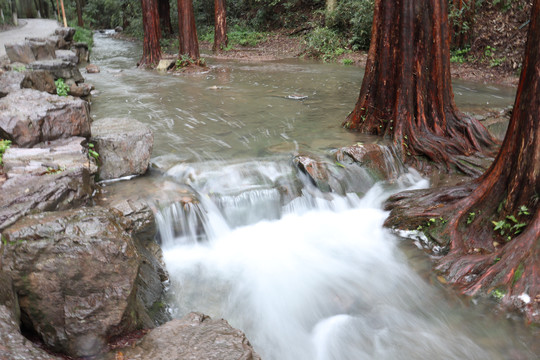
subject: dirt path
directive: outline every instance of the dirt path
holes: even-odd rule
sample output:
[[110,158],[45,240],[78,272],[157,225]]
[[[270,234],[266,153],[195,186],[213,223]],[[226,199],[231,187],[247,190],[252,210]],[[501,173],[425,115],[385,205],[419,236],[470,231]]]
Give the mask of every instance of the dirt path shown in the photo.
[[55,29],[60,26],[56,20],[44,19],[21,19],[20,22],[24,22],[25,24],[16,28],[6,31],[0,32],[0,59],[6,56],[5,48],[5,44],[22,41],[27,37],[45,37],[55,32]]

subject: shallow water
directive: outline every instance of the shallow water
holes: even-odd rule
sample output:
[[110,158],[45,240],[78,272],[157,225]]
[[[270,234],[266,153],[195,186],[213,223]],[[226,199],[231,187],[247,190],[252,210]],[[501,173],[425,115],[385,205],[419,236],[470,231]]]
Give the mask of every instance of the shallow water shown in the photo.
[[[101,74],[87,74],[88,81],[94,83],[100,93],[92,99],[93,118],[130,116],[151,126],[155,135],[153,170],[147,176],[106,186],[104,192],[110,196],[138,196],[154,200],[165,260],[171,277],[170,298],[172,315],[179,317],[193,310],[228,319],[233,326],[242,329],[265,360],[305,359],[533,359],[539,349],[533,333],[520,322],[495,314],[491,303],[475,304],[439,284],[430,270],[430,259],[410,241],[404,241],[381,227],[387,214],[380,207],[387,195],[406,188],[429,186],[428,182],[413,172],[403,173],[397,181],[375,183],[363,169],[341,169],[327,157],[333,149],[359,142],[372,142],[380,140],[348,132],[339,126],[356,102],[362,73],[358,68],[305,62],[295,59],[262,63],[208,60],[212,68],[207,74],[174,76],[134,69],[141,48],[133,44],[97,35],[92,61],[101,67]],[[336,174],[342,174],[343,189],[356,189],[345,194],[319,192],[290,162],[294,154],[307,152],[326,160]],[[513,103],[514,90],[459,82],[454,85],[457,102],[463,111],[478,111],[493,106],[503,108]],[[289,95],[308,96],[302,100],[289,99]]]

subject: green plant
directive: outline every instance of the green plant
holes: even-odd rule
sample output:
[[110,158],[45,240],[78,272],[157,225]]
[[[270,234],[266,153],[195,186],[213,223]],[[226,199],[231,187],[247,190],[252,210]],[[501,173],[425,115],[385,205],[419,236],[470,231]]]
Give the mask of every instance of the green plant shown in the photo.
[[14,65],[12,68],[13,71],[18,72],[22,72],[26,71],[26,67],[23,65]]
[[469,55],[470,49],[471,51],[470,47],[465,47],[467,48],[451,50],[451,54],[450,61],[456,63],[462,63],[473,60],[472,59]]
[[306,54],[312,57],[321,58],[325,61],[329,61],[335,59],[335,57],[345,52],[342,39],[336,31],[326,27],[319,27],[314,29],[311,33],[307,35],[305,40],[307,47]]
[[0,140],[0,165],[2,165],[3,161],[3,155],[8,148],[10,147],[12,142],[9,140]]
[[70,87],[65,83],[63,78],[58,78],[55,82],[56,87],[56,91],[57,95],[62,96],[67,96],[70,90]]
[[332,13],[326,14],[326,25],[330,28],[338,32],[343,38],[347,39],[348,46],[353,50],[368,50],[371,38],[371,31],[373,18],[374,0],[340,0],[336,9]]
[[355,62],[351,59],[347,58],[343,59],[342,60],[342,64],[345,65],[353,65],[354,63]]
[[89,52],[92,48],[94,43],[92,30],[81,27],[75,25],[71,25],[76,29],[73,39],[74,42],[83,42],[87,44],[88,46]]
[[99,160],[99,154],[98,152],[94,150],[95,146],[93,143],[89,143],[88,146],[88,155],[96,160],[96,161]]
[[509,241],[512,240],[512,236],[519,235],[528,224],[523,218],[530,215],[529,209],[525,205],[521,205],[518,210],[517,217],[514,215],[507,215],[504,219],[497,221],[491,221],[494,227],[492,231],[497,232],[502,236],[507,235],[506,239]]
[[468,214],[467,223],[467,224],[471,224],[474,221],[476,214],[475,212],[471,212]]
[[492,295],[495,299],[500,300],[505,296],[506,292],[504,290],[498,289],[493,289],[495,290],[491,291],[490,295]]

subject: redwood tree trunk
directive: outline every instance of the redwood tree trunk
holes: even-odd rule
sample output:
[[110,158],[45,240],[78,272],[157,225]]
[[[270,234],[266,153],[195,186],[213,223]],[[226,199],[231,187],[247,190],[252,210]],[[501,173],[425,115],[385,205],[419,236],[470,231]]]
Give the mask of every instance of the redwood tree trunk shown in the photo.
[[192,0],[178,0],[178,9],[179,31],[179,56],[186,55],[196,61],[200,58],[196,27]]
[[215,0],[215,29],[213,49],[214,52],[218,52],[226,48],[228,44],[227,30],[226,15],[226,5],[225,0]]
[[161,27],[166,34],[172,34],[173,32],[170,15],[170,5],[169,0],[158,0],[158,6],[159,16],[161,23]]
[[534,0],[528,38],[520,81],[508,130],[499,153],[491,167],[479,178],[470,184],[418,192],[401,193],[390,199],[386,207],[392,211],[386,225],[412,228],[429,219],[445,219],[432,231],[427,231],[433,240],[448,246],[449,253],[439,260],[438,269],[446,275],[448,281],[457,285],[463,293],[471,295],[496,292],[503,305],[524,311],[529,321],[540,324],[540,118],[540,0]]
[[141,0],[144,36],[143,45],[143,54],[139,64],[140,67],[153,67],[159,63],[161,56],[160,40],[161,36],[161,32],[157,7],[157,0]]
[[415,156],[424,156],[437,163],[444,164],[448,170],[451,164],[467,173],[478,173],[478,171],[458,160],[459,155],[469,156],[476,153],[490,150],[496,141],[478,121],[462,114],[456,107],[451,86],[447,0],[376,0],[371,43],[364,76],[359,97],[356,105],[344,124],[346,128],[372,134],[390,137],[407,161],[416,162]]

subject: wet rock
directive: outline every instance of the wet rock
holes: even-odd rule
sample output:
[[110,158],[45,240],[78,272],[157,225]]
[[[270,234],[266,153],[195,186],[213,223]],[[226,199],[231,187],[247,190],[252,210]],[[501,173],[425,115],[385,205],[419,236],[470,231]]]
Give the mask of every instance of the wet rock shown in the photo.
[[50,73],[46,71],[41,71],[31,71],[25,72],[25,76],[21,84],[21,88],[27,88],[45,92],[52,94],[56,94],[56,86],[54,82],[54,79]]
[[68,209],[85,204],[90,200],[94,187],[94,175],[97,171],[96,165],[90,161],[82,144],[86,142],[85,138],[78,137],[67,139],[59,140],[46,144],[40,144],[41,147],[27,149],[23,148],[10,147],[3,156],[4,170],[7,175],[7,180],[0,184],[0,230],[9,226],[25,215],[38,212]]
[[123,31],[123,28],[120,26],[117,26],[117,28],[116,26],[114,30],[116,30],[114,31],[118,33]]
[[335,155],[337,161],[345,163],[356,163],[369,171],[377,180],[393,180],[406,171],[398,156],[396,156],[393,150],[388,146],[376,144],[358,144],[353,146],[338,149]]
[[147,170],[153,146],[153,135],[150,129],[145,125],[133,119],[125,118],[106,118],[92,122],[92,136],[91,141],[95,143],[96,150],[99,154],[100,163],[99,174],[100,180],[113,179],[131,175],[139,175],[144,174]]
[[329,183],[329,174],[326,167],[325,163],[310,156],[304,155],[297,155],[293,160],[293,164],[301,171],[305,174],[308,175],[313,184],[318,187],[322,191],[328,192],[332,190],[331,189]]
[[6,54],[12,63],[19,63],[28,64],[36,60],[35,56],[31,48],[29,43],[25,41],[25,42],[6,44],[5,45]]
[[30,46],[36,60],[51,60],[56,58],[55,49],[56,41],[46,38],[27,38],[26,40]]
[[93,64],[88,64],[85,68],[87,73],[99,73],[100,71],[99,67],[97,65]]
[[[56,351],[75,357],[93,356],[104,349],[108,339],[141,328],[149,328],[155,326],[142,299],[141,286],[147,286],[141,270],[145,264],[153,261],[147,257],[149,253],[141,253],[136,242],[129,233],[119,213],[110,209],[96,207],[69,211],[54,212],[27,216],[3,232],[4,240],[1,255],[2,269],[11,276],[18,296],[25,326],[36,331],[47,346]],[[163,286],[159,286],[157,299],[162,295]]]
[[172,68],[176,61],[175,59],[161,59],[156,68],[156,70],[161,71],[166,71]]
[[58,28],[55,30],[55,34],[61,36],[65,42],[66,41],[68,43],[73,41],[73,38],[75,34],[76,30],[75,28],[67,27],[60,27],[62,28]]
[[93,84],[83,83],[78,85],[74,84],[70,85],[70,89],[69,94],[70,95],[77,97],[85,97],[89,96],[94,88]]
[[36,347],[22,335],[19,328],[20,316],[19,305],[17,297],[15,293],[11,278],[5,273],[0,270],[0,359],[19,360],[52,360],[57,358],[50,355],[44,351]]
[[89,51],[88,44],[87,44],[83,42],[76,42],[71,45],[71,50],[75,52],[79,60],[77,61],[80,63],[84,63],[89,61]]
[[81,136],[86,137],[90,136],[90,122],[88,102],[70,97],[60,97],[56,95],[45,94],[39,91],[28,89],[24,89],[10,94],[0,100],[0,137],[13,140],[14,145],[22,147],[30,147],[40,142],[75,136]]
[[[125,359],[182,360],[192,359],[203,360],[260,360],[261,358],[254,350],[243,332],[233,328],[224,319],[214,320],[202,313],[190,313],[183,318],[173,320],[151,331],[135,347],[119,350],[115,353],[122,352]],[[117,354],[110,354],[108,360],[113,360]]]
[[77,67],[73,65],[68,61],[61,59],[54,59],[52,60],[45,60],[32,62],[31,64],[28,64],[28,68],[34,70],[43,70],[47,71],[51,73],[55,79],[62,78],[65,80],[72,79],[77,83],[84,82],[84,79]]
[[78,64],[79,60],[79,59],[77,55],[74,51],[70,50],[55,50],[56,58],[67,61],[73,65],[74,66]]
[[21,89],[21,85],[26,75],[20,72],[10,71],[3,73],[0,77],[0,98],[7,96],[9,93],[14,92]]

